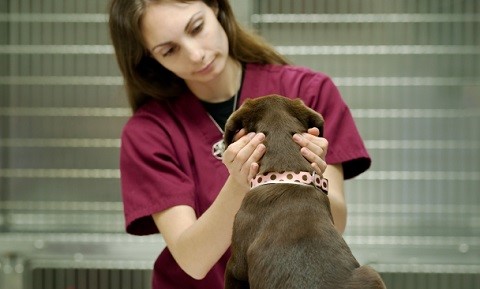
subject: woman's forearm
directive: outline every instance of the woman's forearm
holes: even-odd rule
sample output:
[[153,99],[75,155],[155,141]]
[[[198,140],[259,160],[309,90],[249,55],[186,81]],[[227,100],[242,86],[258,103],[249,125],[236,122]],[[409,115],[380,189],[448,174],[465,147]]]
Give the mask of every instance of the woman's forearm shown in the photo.
[[233,223],[236,214],[247,191],[245,188],[239,185],[230,177],[211,206],[203,215],[196,219],[192,208],[185,206],[175,207],[164,212],[152,215],[172,254],[179,265],[187,274],[196,279],[202,279],[227,250],[231,242]]
[[323,175],[323,176],[329,180],[329,195],[330,205],[334,222],[335,227],[342,235],[345,230],[347,221],[347,211],[345,198],[344,191],[344,179],[342,165],[340,164],[338,165],[328,165]]

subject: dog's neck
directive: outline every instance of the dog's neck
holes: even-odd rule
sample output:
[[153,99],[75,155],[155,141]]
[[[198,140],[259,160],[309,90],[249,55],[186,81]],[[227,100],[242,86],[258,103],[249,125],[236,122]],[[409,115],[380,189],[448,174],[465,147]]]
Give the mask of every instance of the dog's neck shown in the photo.
[[252,189],[259,186],[269,184],[290,184],[303,185],[307,186],[311,185],[317,188],[326,194],[328,194],[328,180],[318,175],[314,172],[299,172],[287,171],[285,172],[271,172],[258,175],[252,179],[251,184]]

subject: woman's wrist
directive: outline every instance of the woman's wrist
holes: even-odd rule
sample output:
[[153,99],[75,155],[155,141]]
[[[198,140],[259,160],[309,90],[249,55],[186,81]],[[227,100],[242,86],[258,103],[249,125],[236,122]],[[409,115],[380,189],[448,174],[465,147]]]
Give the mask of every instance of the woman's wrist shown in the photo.
[[239,198],[243,200],[243,199],[247,193],[250,189],[249,185],[245,183],[240,183],[235,177],[231,176],[229,176],[222,190],[227,194],[228,194],[230,198]]

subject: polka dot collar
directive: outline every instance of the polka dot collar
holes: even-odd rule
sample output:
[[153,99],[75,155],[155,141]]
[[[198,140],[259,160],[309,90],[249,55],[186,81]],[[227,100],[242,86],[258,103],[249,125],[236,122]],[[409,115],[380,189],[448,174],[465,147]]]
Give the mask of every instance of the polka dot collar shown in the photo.
[[267,184],[276,184],[283,183],[303,185],[312,185],[320,190],[326,194],[328,194],[328,180],[318,175],[314,172],[297,172],[287,171],[285,172],[271,172],[258,175],[252,179],[250,185],[252,189],[259,186]]

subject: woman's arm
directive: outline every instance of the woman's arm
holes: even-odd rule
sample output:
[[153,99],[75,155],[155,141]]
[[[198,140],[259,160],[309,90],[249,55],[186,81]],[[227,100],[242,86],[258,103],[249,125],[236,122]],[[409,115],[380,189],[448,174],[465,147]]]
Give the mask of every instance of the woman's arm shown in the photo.
[[184,205],[180,206],[176,206],[159,213],[153,214],[152,216],[170,251],[178,264],[187,274],[196,279],[202,279],[225,252],[228,248],[230,244],[234,217],[240,206],[242,200],[247,190],[237,184],[229,178],[225,185],[209,209],[197,219],[193,208]]
[[228,147],[224,154],[224,162],[229,171],[230,175],[217,197],[210,207],[197,219],[193,208],[186,206],[176,206],[161,212],[153,214],[152,216],[170,251],[178,264],[187,274],[196,279],[202,279],[227,250],[231,243],[234,218],[249,187],[248,181],[259,171],[257,163],[265,151],[265,146],[261,143],[264,138],[263,134],[250,134],[243,136],[237,141]]
[[328,165],[323,175],[329,182],[329,189],[328,196],[330,201],[330,205],[334,222],[334,226],[341,235],[345,231],[347,219],[347,210],[344,192],[344,179],[342,166],[340,163],[335,165]]

